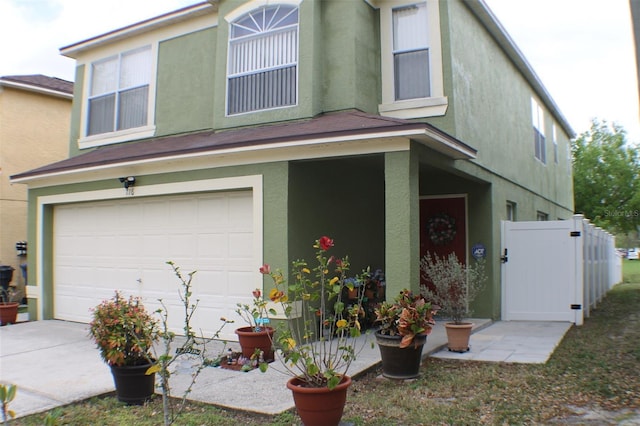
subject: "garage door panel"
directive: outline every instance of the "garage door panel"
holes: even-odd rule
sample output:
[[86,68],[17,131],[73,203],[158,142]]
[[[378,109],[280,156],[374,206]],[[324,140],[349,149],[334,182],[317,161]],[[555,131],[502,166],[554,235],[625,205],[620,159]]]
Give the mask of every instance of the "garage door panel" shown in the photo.
[[[141,296],[149,310],[153,311],[159,307],[158,299],[162,299],[170,310],[170,325],[175,332],[182,333],[183,309],[179,296],[180,283],[167,263],[170,259],[179,265],[186,279],[188,272],[195,270],[193,301],[201,299],[193,324],[212,334],[219,326],[219,316],[235,317],[235,304],[246,298],[261,280],[256,268],[261,259],[254,259],[253,201],[251,191],[115,200],[54,207],[54,317],[62,319],[86,322],[90,320],[89,308],[112,296],[115,289]],[[236,340],[233,326],[225,333],[224,338]]]
[[253,235],[248,232],[237,232],[229,235],[229,256],[233,258],[245,258],[253,253]]

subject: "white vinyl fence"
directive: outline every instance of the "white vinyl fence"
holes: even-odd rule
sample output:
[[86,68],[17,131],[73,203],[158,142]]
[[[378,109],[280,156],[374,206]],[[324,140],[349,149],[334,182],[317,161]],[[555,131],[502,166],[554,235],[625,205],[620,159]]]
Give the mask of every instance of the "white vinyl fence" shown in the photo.
[[590,224],[582,215],[575,215],[572,219],[562,221],[502,222],[502,320],[570,321],[580,326],[585,318],[612,286],[622,280],[621,259],[615,249],[615,237],[607,232]]
[[615,237],[606,231],[593,225],[581,215],[576,215],[573,220],[582,222],[583,227],[582,250],[583,254],[582,263],[583,277],[583,308],[585,317],[590,317],[590,310],[597,305],[612,286],[622,281],[622,259],[615,249]]

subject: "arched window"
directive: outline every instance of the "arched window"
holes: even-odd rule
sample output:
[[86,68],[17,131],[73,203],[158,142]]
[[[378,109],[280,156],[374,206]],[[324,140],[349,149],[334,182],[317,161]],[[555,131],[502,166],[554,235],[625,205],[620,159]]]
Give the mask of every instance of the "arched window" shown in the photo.
[[298,8],[288,5],[270,5],[257,8],[230,23],[228,68],[227,73],[228,82],[227,91],[227,114],[231,115],[288,106],[297,104],[298,23]]

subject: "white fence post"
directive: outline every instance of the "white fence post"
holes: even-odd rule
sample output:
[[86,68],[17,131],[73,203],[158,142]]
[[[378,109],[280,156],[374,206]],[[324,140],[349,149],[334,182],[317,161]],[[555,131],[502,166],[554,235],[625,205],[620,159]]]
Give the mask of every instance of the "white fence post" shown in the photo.
[[583,259],[583,255],[585,248],[585,240],[583,236],[585,235],[585,229],[583,217],[582,215],[575,215],[573,218],[573,228],[574,232],[580,232],[581,237],[573,238],[574,244],[573,250],[575,254],[574,261],[573,285],[575,294],[574,301],[573,303],[582,305],[582,309],[575,309],[574,323],[577,325],[583,325],[585,303],[584,305],[585,291],[583,284],[584,275],[583,262],[579,261]]

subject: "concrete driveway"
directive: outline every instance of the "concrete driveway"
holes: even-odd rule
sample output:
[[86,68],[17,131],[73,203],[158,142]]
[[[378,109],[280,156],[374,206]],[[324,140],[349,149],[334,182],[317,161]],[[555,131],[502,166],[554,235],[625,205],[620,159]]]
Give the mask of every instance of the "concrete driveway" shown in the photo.
[[[17,384],[18,388],[16,398],[11,407],[20,417],[45,411],[94,396],[115,391],[110,370],[100,357],[98,350],[89,337],[87,324],[51,320],[26,322],[0,327],[0,382]],[[446,346],[446,333],[442,324],[437,324],[428,338],[423,351],[423,358],[429,355],[444,358],[502,362],[545,363],[572,324],[553,322],[495,322],[485,319],[474,319],[475,327],[470,343],[471,351],[465,354],[452,353],[442,349]],[[245,373],[217,368],[204,368],[190,395],[190,399],[233,409],[274,415],[293,408],[293,398],[285,386],[289,376],[282,374],[274,367],[263,373],[256,370]],[[363,348],[348,373],[354,376],[380,364],[380,356],[377,346],[364,342]],[[185,374],[173,374],[171,384],[174,395],[181,395],[191,381],[188,370]],[[270,398],[248,398],[242,390],[248,388]],[[240,350],[236,342],[229,345],[235,350]],[[220,348],[207,346],[214,354]],[[375,340],[371,334],[361,338]]]

